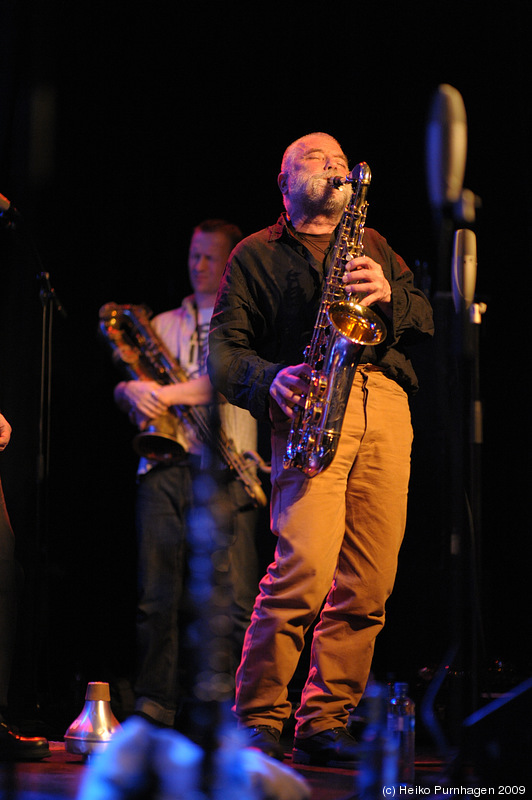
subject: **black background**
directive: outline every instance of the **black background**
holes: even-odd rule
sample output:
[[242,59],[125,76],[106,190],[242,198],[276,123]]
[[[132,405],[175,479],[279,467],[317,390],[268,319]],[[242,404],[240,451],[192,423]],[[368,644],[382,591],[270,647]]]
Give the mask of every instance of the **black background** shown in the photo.
[[[373,173],[368,220],[412,266],[426,262],[433,289],[438,275],[437,237],[425,186],[425,130],[430,103],[439,84],[449,83],[461,92],[468,116],[468,155],[464,185],[482,199],[475,226],[478,249],[477,296],[488,306],[480,327],[481,396],[484,415],[481,476],[482,522],[478,535],[480,588],[472,596],[482,604],[482,670],[514,682],[530,672],[528,483],[530,434],[528,317],[531,253],[529,11],[527,2],[512,2],[489,9],[476,4],[282,4],[233,5],[153,3],[133,10],[120,3],[4,2],[0,31],[0,189],[23,215],[15,231],[4,231],[1,240],[1,404],[15,431],[1,462],[2,478],[26,580],[26,600],[22,612],[16,691],[25,701],[35,694],[69,710],[87,680],[126,680],[131,676],[135,574],[132,508],[136,459],[130,447],[133,430],[111,400],[117,374],[96,334],[99,307],[109,301],[148,304],[155,313],[174,307],[189,290],[186,263],[191,227],[212,215],[236,221],[246,234],[273,222],[282,208],[276,178],[285,145],[304,133],[323,129],[338,138],[352,163],[366,159]],[[416,432],[408,529],[386,627],[378,642],[375,669],[380,677],[392,673],[415,683],[419,670],[439,665],[453,636],[453,618],[470,618],[470,599],[453,592],[446,521],[450,498],[437,396],[443,367],[437,364],[437,348],[424,348],[416,359],[422,387],[412,407]],[[37,275],[45,271],[68,316],[52,311],[49,477],[42,487],[37,471],[44,314]],[[265,557],[273,543],[265,530]]]

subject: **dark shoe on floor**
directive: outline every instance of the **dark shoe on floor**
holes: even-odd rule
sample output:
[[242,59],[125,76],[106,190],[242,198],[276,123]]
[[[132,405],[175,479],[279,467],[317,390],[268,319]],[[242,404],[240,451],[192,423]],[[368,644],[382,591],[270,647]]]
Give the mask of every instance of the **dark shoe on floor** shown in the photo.
[[268,756],[281,761],[284,759],[284,751],[279,742],[280,734],[278,730],[272,727],[266,726],[259,726],[247,728],[248,742],[248,746],[258,749]]
[[293,763],[298,764],[334,767],[348,767],[356,765],[358,758],[357,751],[358,747],[356,739],[344,728],[326,730],[306,738],[294,738]]
[[46,738],[42,737],[23,737],[9,727],[6,722],[0,720],[0,761],[37,761],[50,756],[49,744]]

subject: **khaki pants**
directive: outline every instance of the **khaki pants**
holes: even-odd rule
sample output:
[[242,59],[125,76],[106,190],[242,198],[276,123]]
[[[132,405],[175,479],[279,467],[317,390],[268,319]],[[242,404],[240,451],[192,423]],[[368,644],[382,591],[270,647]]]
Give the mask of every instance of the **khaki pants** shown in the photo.
[[298,469],[284,470],[282,464],[288,430],[286,421],[274,427],[272,438],[272,530],[278,537],[274,560],[262,581],[245,641],[242,661],[237,674],[235,711],[242,726],[267,725],[281,730],[291,711],[287,689],[303,649],[305,634],[324,605],[312,641],[310,670],[296,715],[296,734],[302,737],[347,724],[349,709],[356,706],[365,688],[371,666],[375,640],[385,621],[385,605],[394,585],[398,554],[405,528],[412,436],[408,398],[396,382],[386,378],[382,372],[358,367],[345,416],[337,454],[328,469],[310,480]]

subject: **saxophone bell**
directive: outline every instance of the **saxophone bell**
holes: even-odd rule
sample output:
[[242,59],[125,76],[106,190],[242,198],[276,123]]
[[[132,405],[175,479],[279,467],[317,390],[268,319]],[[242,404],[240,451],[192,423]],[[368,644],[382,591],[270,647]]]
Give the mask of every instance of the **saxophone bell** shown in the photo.
[[139,432],[134,438],[132,443],[134,451],[140,456],[162,463],[185,459],[187,454],[178,440],[178,418],[174,415],[167,413],[150,421],[146,428]]

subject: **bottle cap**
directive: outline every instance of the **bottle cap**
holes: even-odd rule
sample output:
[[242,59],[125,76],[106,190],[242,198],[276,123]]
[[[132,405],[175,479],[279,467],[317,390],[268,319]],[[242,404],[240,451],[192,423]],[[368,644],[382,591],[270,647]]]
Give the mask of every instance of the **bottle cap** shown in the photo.
[[394,685],[394,690],[395,694],[407,693],[408,691],[408,683],[404,682],[396,682]]

